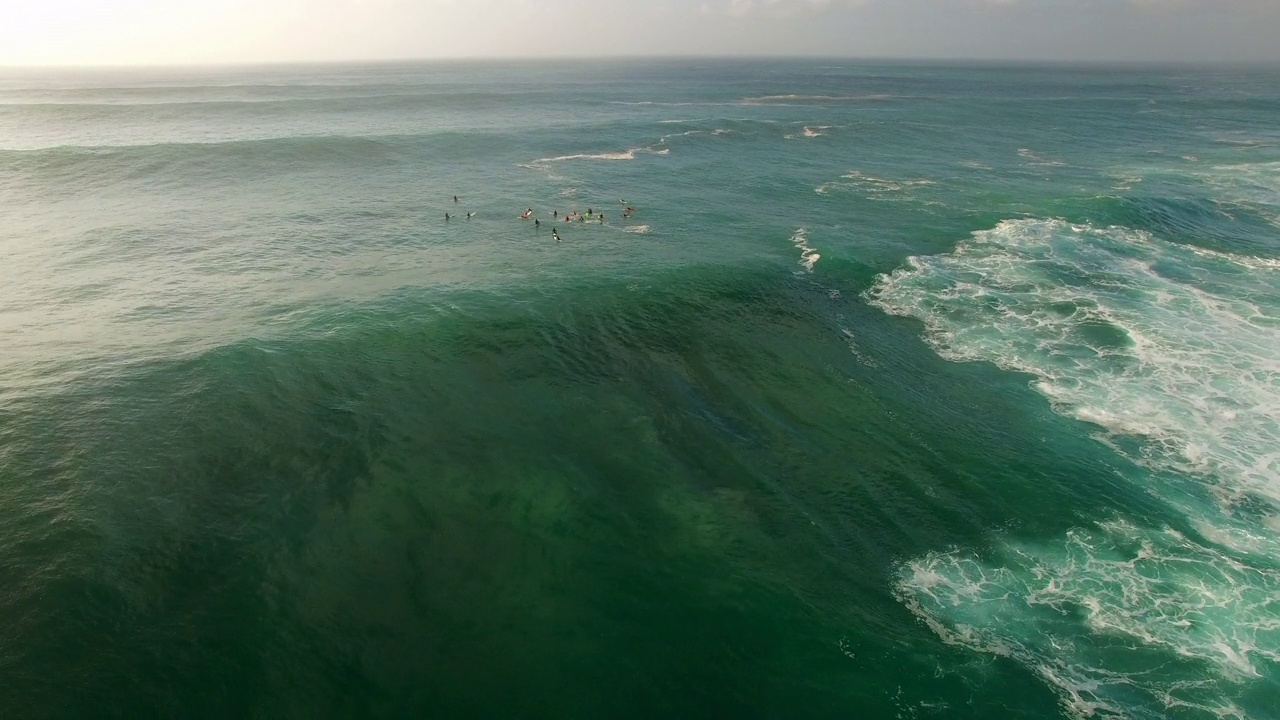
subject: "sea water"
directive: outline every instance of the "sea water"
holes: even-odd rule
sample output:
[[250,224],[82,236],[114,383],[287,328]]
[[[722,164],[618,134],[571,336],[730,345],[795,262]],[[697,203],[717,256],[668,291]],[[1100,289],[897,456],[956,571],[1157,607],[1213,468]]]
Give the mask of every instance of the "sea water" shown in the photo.
[[489,717],[1280,718],[1280,72],[1276,68],[947,65],[838,61],[631,60],[149,70],[5,70],[0,79],[0,711],[6,717]]

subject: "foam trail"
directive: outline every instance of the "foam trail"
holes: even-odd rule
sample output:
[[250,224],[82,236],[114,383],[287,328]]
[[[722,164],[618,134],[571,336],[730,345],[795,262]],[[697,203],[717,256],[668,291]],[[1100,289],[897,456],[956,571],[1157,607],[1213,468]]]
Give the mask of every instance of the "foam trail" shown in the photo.
[[877,101],[894,99],[901,96],[881,94],[834,96],[830,95],[780,94],[754,97],[746,97],[742,99],[742,104],[757,104],[799,102],[840,102]]
[[671,138],[695,136],[696,135],[706,134],[710,131],[702,130],[689,130],[683,132],[667,134],[660,137],[659,142],[665,142]]
[[799,264],[803,266],[807,272],[812,273],[816,264],[820,258],[820,254],[809,245],[807,239],[807,232],[803,227],[796,230],[791,239],[794,246],[801,251],[801,257]]
[[900,179],[896,180],[872,176],[857,170],[853,170],[844,175],[838,180],[818,186],[815,190],[818,194],[827,194],[833,190],[849,192],[858,191],[868,193],[873,197],[893,193],[900,193],[918,188],[935,184],[933,180],[923,179]]
[[1028,161],[1030,165],[1041,166],[1056,167],[1065,166],[1065,163],[1058,161],[1045,159],[1039,156],[1031,150],[1026,148],[1023,148],[1018,150],[1018,155]]
[[641,148],[635,148],[622,152],[588,154],[586,153],[568,155],[546,158],[537,159],[531,164],[545,164],[555,162],[560,162],[574,160],[610,160],[614,161],[629,160],[635,159],[636,154]]
[[956,361],[982,360],[1037,377],[1034,386],[1060,412],[1098,426],[1097,438],[1151,471],[1147,490],[1184,514],[1202,538],[1117,520],[1075,530],[1057,543],[998,543],[995,558],[963,550],[928,555],[901,564],[898,598],[947,642],[1014,658],[1056,688],[1065,710],[1080,719],[1107,713],[1129,717],[1248,717],[1256,686],[1280,676],[1280,342],[1280,262],[1174,245],[1139,231],[1068,224],[1057,220],[1014,220],[974,235],[947,255],[911,258],[908,267],[879,278],[866,297],[887,312],[922,319],[929,343],[943,356]]
[[834,126],[824,125],[817,125],[813,126],[803,126],[802,131],[799,135],[793,133],[785,135],[785,139],[810,138],[820,137],[826,135],[824,131],[832,128]]

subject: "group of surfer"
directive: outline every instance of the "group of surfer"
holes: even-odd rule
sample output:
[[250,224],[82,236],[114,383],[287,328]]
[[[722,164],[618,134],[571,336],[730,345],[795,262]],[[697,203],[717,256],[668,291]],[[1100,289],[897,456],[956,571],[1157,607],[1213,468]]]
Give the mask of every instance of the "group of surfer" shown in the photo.
[[[566,223],[576,222],[583,223],[592,220],[605,224],[605,213],[597,212],[592,208],[588,208],[585,214],[575,210],[566,213],[562,216],[558,210],[553,210],[551,216],[553,220],[561,220]],[[541,224],[540,219],[533,217],[533,209],[529,208],[518,217],[523,220],[533,219],[534,228],[539,228]],[[626,207],[621,215],[625,219],[629,219],[635,211],[634,207],[627,205],[625,199],[620,202]],[[557,242],[561,241],[557,228],[552,227],[552,236]]]
[[[589,208],[585,215],[576,210],[566,214],[562,217],[564,222],[584,222],[594,219],[601,223],[605,223],[605,215],[602,213],[596,213],[593,209]],[[530,209],[520,216],[520,219],[532,219],[532,209]],[[552,219],[559,219],[560,215],[558,211],[552,211]],[[534,218],[536,226],[539,222],[538,219]]]
[[[466,214],[466,219],[470,220],[476,213],[472,211],[468,211]],[[449,212],[445,212],[445,220],[448,221],[450,220],[452,216]],[[457,195],[453,195],[453,200],[456,206],[459,202],[459,198]]]
[[[604,213],[597,212],[592,208],[588,208],[585,214],[575,210],[563,215],[563,222],[577,222],[584,223],[591,219],[602,224],[606,221]],[[540,228],[541,224],[540,219],[533,216],[533,209],[529,208],[517,217],[523,220],[533,220],[534,228]],[[628,206],[625,200],[620,200],[625,207],[622,213],[623,219],[630,219],[636,211],[634,207]],[[561,241],[557,228],[553,227],[551,232],[552,236],[557,242]],[[551,212],[552,220],[559,220],[561,216],[558,210]],[[470,220],[476,213],[469,210],[466,214],[466,219]],[[444,212],[445,221],[451,220],[453,216],[448,212]],[[459,204],[459,197],[455,195],[453,199],[455,204]]]

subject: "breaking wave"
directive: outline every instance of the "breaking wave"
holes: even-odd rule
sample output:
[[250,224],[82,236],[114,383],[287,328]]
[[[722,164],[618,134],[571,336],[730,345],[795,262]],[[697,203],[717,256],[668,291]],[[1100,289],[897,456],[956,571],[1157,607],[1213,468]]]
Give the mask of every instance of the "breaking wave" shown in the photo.
[[1198,535],[1116,519],[1078,528],[1057,541],[1034,544],[999,542],[993,556],[964,549],[934,553],[900,565],[898,598],[945,641],[1021,662],[1055,688],[1067,712],[1082,719],[1103,713],[1146,719],[1186,713],[1233,718],[1251,717],[1259,684],[1280,672],[1280,307],[1280,261],[1167,243],[1145,232],[1040,219],[1012,220],[973,235],[949,254],[911,258],[907,267],[880,278],[866,296],[887,312],[923,320],[928,342],[944,357],[958,361],[986,361],[1035,377],[1034,387],[1061,413],[1097,426],[1096,438],[1150,471],[1145,490],[1182,515]]

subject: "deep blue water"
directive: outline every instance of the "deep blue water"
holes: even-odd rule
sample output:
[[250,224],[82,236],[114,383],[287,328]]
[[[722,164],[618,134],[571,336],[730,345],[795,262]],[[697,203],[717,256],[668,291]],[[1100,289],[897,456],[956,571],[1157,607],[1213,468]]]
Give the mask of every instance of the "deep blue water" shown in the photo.
[[1280,718],[1280,69],[691,60],[0,72],[0,714],[6,717],[459,717]]

